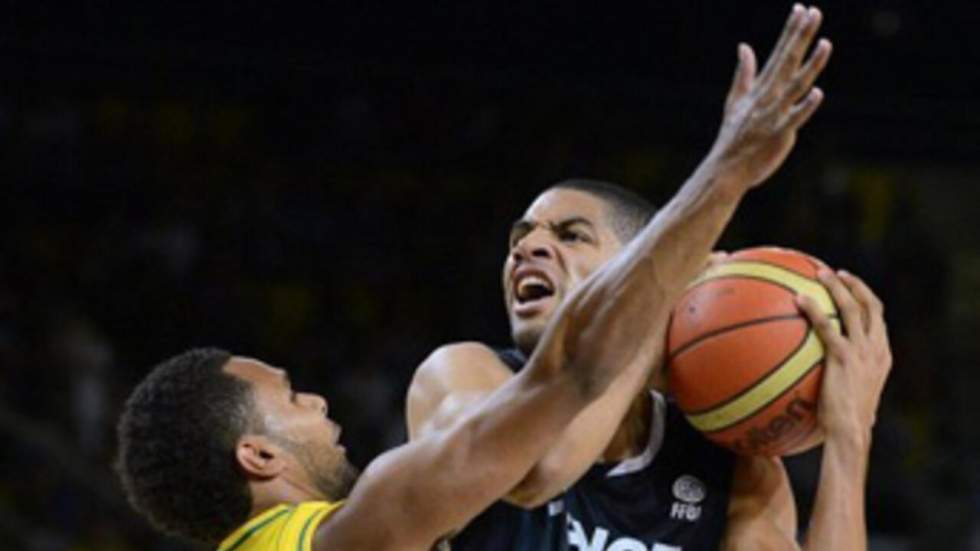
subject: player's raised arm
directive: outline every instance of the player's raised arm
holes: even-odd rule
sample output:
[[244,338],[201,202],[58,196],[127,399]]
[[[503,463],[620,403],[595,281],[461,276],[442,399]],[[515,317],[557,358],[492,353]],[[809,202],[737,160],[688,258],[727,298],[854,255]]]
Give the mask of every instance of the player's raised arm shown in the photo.
[[[710,153],[681,190],[648,227],[612,263],[619,266],[598,271],[586,285],[586,293],[602,293],[612,288],[632,299],[630,315],[644,316],[644,322],[624,329],[617,323],[591,325],[592,330],[604,334],[590,342],[601,342],[590,361],[612,361],[628,363],[618,382],[598,401],[588,407],[513,491],[509,498],[529,507],[542,503],[575,481],[604,449],[634,397],[644,384],[651,362],[659,356],[660,334],[680,290],[697,273],[744,191],[766,179],[781,164],[795,143],[796,133],[818,107],[824,95],[812,85],[829,60],[830,42],[821,39],[809,58],[805,57],[823,18],[817,8],[794,7],[777,44],[762,72],[757,74],[754,51],[744,44],[738,47],[738,66],[727,98],[721,130]],[[436,428],[447,426],[510,377],[509,371],[488,348],[475,344],[449,346],[432,355],[417,371],[407,398],[409,430],[414,438]],[[609,280],[621,278],[616,287]],[[586,329],[573,326],[572,332]]]

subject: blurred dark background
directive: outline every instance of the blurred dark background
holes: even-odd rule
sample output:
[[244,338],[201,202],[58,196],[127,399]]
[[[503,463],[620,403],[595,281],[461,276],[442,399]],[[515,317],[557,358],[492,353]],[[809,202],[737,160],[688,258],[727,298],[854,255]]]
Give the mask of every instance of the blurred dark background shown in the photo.
[[[326,3],[306,7],[241,4],[4,2],[0,22],[0,303],[0,550],[182,550],[190,547],[155,535],[129,511],[110,472],[116,415],[129,388],[157,361],[193,345],[215,344],[291,368],[300,386],[326,392],[358,464],[403,440],[403,394],[413,369],[434,347],[453,340],[509,341],[498,278],[509,225],[539,190],[562,177],[585,176],[620,182],[663,204],[691,171],[714,138],[739,41],[749,41],[764,60],[791,5],[787,2],[503,3],[462,1],[433,4]],[[969,2],[840,1],[822,3],[836,52],[821,82],[828,97],[783,170],[746,200],[721,244],[729,249],[769,243],[800,248],[865,277],[885,300],[896,361],[876,430],[868,494],[872,549],[980,549],[980,371],[980,190],[980,90],[977,4]],[[810,454],[790,461],[805,520],[820,455]]]

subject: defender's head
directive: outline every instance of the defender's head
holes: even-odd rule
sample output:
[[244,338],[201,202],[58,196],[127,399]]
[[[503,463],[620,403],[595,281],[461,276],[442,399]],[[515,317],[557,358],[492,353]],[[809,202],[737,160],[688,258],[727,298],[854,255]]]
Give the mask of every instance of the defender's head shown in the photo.
[[218,349],[194,349],[159,364],[131,393],[118,425],[119,449],[116,468],[131,504],[156,527],[167,532],[212,544],[220,541],[249,518],[257,501],[270,499],[279,494],[302,495],[309,499],[338,500],[347,494],[357,474],[346,459],[345,451],[338,441],[341,428],[327,417],[327,403],[320,395],[293,392],[286,372],[252,359],[237,357]]
[[510,252],[504,265],[503,278],[504,293],[514,342],[526,355],[532,352],[548,322],[563,299],[591,274],[620,251],[652,218],[655,208],[639,195],[614,184],[593,180],[573,179],[560,182],[542,192],[512,228],[510,238]]

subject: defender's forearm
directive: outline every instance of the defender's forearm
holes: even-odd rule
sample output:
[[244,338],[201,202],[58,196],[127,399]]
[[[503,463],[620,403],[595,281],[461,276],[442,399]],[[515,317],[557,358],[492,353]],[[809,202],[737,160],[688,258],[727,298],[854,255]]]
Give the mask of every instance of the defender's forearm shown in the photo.
[[687,285],[705,266],[707,258],[733,214],[746,189],[744,185],[729,180],[722,164],[709,157],[684,184],[674,197],[627,247],[620,258],[625,266],[618,267],[627,271],[645,291],[654,293],[658,299],[656,313],[666,320],[676,301]]
[[566,361],[585,366],[620,366],[627,365],[663,344],[651,338],[658,325],[665,322],[688,282],[698,274],[737,206],[747,187],[743,183],[727,180],[722,165],[709,157],[684,185],[678,193],[623,251],[594,274],[562,307],[567,310],[567,323],[558,326],[564,330],[562,342]]

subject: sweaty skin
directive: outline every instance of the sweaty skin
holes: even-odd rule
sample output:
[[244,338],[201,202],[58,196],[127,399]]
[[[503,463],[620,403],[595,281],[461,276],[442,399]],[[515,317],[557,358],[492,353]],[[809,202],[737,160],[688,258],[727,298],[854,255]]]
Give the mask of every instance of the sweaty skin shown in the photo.
[[[648,430],[648,415],[643,414],[651,363],[656,365],[653,376],[659,375],[662,337],[668,309],[676,297],[675,292],[695,275],[732,210],[707,209],[670,234],[671,246],[659,248],[649,257],[659,284],[647,315],[657,320],[646,337],[650,345],[632,360],[608,391],[576,417],[551,449],[506,496],[507,501],[526,507],[536,507],[560,493],[581,476],[596,459],[617,460],[636,453]],[[584,192],[560,188],[547,191],[534,202],[517,225],[504,271],[504,291],[516,344],[525,349],[560,306],[564,297],[607,261],[615,262],[627,254],[604,220],[601,200]],[[734,166],[724,176],[758,183],[778,167],[795,141],[795,128],[771,140],[756,141],[772,119],[762,124],[744,124],[746,115],[752,118],[777,115],[774,120],[804,122],[823,97],[819,89],[810,87],[830,56],[830,43],[821,39],[808,61],[802,62],[822,18],[820,11],[796,6],[767,65],[756,75],[754,55],[747,46],[739,45],[740,63],[728,98],[719,143],[740,143],[739,153],[755,160]],[[825,378],[820,421],[826,437],[820,487],[805,549],[863,549],[867,544],[862,512],[842,520],[827,496],[836,496],[845,512],[863,511],[863,485],[870,425],[867,419],[844,423],[836,413],[876,406],[882,385],[858,385],[833,375]],[[408,393],[407,416],[410,437],[415,441],[449,427],[514,375],[487,346],[473,342],[448,345],[437,350],[419,366]],[[784,468],[779,458],[750,457],[737,460],[724,549],[796,549],[797,520],[793,497]],[[883,334],[862,344],[854,338],[826,338],[828,356],[841,359],[827,369],[859,370],[882,384],[890,366],[887,338]],[[514,271],[526,265],[554,287],[554,295],[529,307],[515,303]],[[863,308],[838,288],[840,308]],[[804,308],[821,335],[822,316]],[[844,351],[858,346],[874,350],[862,356]],[[834,398],[850,402],[851,408],[840,408],[827,402]],[[675,212],[676,198],[658,216]],[[877,316],[868,306],[865,319]],[[715,158],[733,159],[726,152]]]

